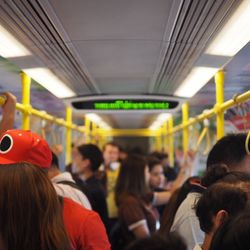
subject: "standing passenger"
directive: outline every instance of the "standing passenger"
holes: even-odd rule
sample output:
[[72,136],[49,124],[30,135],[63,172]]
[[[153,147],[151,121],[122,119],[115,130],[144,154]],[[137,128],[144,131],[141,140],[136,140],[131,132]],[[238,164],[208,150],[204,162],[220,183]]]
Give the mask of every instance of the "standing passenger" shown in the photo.
[[[62,205],[62,209],[65,227],[72,244],[72,248],[78,250],[110,250],[110,246],[104,226],[98,214],[93,211],[87,209],[75,202],[67,198],[61,198]],[[52,158],[50,149],[46,141],[37,135],[29,131],[19,130],[7,130],[2,136],[0,140],[0,159],[5,159],[5,163],[14,163],[12,164],[27,162],[32,164],[42,169],[47,173],[49,166],[50,168]],[[34,184],[37,179],[33,179]],[[17,193],[18,195],[18,189],[15,189]],[[51,248],[55,250],[59,248]],[[21,249],[19,248],[11,248],[14,249]],[[16,206],[15,209],[19,209]],[[38,248],[32,248],[33,250]]]
[[126,243],[123,244],[127,244],[137,238],[144,238],[155,232],[156,228],[156,222],[158,218],[158,214],[156,209],[153,206],[161,205],[167,203],[173,192],[182,184],[185,179],[185,169],[181,170],[179,175],[171,191],[159,192],[150,192],[148,184],[149,180],[149,172],[148,167],[144,158],[136,155],[131,155],[122,163],[116,187],[116,201],[119,208],[119,218],[123,235],[121,235]]
[[[213,164],[225,164],[230,171],[237,171],[249,173],[250,171],[250,155],[248,155],[245,149],[246,134],[240,133],[242,134],[230,134],[224,137],[217,142],[213,147],[209,153],[207,160],[207,171]],[[198,218],[195,214],[194,206],[196,201],[200,198],[200,194],[196,192],[191,192],[186,198],[179,207],[175,216],[174,222],[171,231],[176,232],[182,236],[185,240],[188,246],[188,250],[192,250],[197,245],[201,245],[204,239],[204,234],[201,230],[199,224]]]
[[101,179],[106,191],[106,198],[108,210],[109,226],[108,232],[109,231],[110,231],[113,226],[116,222],[117,221],[118,213],[117,207],[115,201],[115,187],[117,180],[119,172],[120,167],[119,158],[119,146],[113,142],[108,142],[104,147],[103,152],[104,164],[101,166],[99,174],[101,174]]
[[52,152],[52,161],[51,166],[48,170],[48,176],[51,180],[58,195],[69,198],[73,200],[78,203],[84,207],[91,210],[91,206],[87,197],[80,189],[75,182],[69,172],[61,172],[59,168],[59,165],[57,156]]
[[87,194],[92,206],[93,210],[97,212],[100,216],[104,224],[107,226],[108,220],[106,199],[105,196],[105,191],[99,179],[96,178],[95,174],[98,170],[103,161],[102,153],[96,145],[92,144],[82,144],[76,148],[73,161],[79,178],[78,183],[81,181],[86,185],[87,190]]

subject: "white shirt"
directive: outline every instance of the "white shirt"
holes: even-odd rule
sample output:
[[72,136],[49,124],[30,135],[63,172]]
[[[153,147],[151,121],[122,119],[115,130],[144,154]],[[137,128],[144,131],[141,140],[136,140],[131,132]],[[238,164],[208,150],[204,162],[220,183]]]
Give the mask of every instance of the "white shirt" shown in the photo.
[[69,185],[65,184],[58,184],[58,182],[65,181],[69,181],[75,183],[70,173],[66,172],[59,174],[51,179],[52,182],[57,194],[63,197],[65,197],[69,198],[78,203],[86,208],[91,210],[92,209],[89,201],[85,194],[81,191]]
[[202,250],[201,246],[197,244],[194,248],[193,250]]
[[197,201],[200,197],[200,193],[197,193],[193,192],[188,194],[186,198],[181,204],[176,213],[173,224],[171,228],[171,232],[176,232],[182,237],[183,237],[187,245],[187,249],[189,250],[193,250],[196,244],[201,245],[202,245],[204,238],[204,232],[202,232],[200,228],[199,221],[195,213],[194,207]]

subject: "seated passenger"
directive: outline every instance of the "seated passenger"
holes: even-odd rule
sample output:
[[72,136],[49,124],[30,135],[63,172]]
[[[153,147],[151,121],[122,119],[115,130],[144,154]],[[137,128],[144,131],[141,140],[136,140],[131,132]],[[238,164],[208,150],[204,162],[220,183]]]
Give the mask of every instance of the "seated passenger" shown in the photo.
[[87,194],[92,206],[93,210],[97,212],[100,216],[106,227],[108,223],[108,217],[107,206],[104,187],[102,185],[100,180],[96,178],[95,174],[98,170],[103,161],[102,153],[96,145],[92,144],[82,144],[76,148],[74,156],[73,163],[75,166],[78,177],[76,180],[80,186],[82,181],[85,185],[87,190]]
[[[72,249],[64,226],[60,203],[55,191],[45,172],[41,169],[31,164],[24,162],[11,161],[4,153],[11,147],[6,147],[8,143],[13,143],[9,137],[0,142],[1,153],[0,162],[0,213],[0,249],[37,250],[44,250],[57,249],[68,250]],[[16,160],[21,152],[16,151]]]
[[162,237],[158,235],[155,235],[151,237],[144,239],[140,239],[131,244],[126,250],[173,250],[185,250],[187,249],[185,244],[182,239],[182,238],[177,235],[173,234],[169,234],[168,236]]
[[137,238],[144,238],[156,231],[156,222],[158,218],[158,214],[156,209],[153,206],[161,205],[167,203],[172,194],[183,182],[185,178],[185,169],[181,170],[172,191],[158,192],[150,192],[148,185],[149,177],[149,171],[146,162],[143,157],[135,155],[131,155],[122,163],[116,187],[116,200],[119,210],[119,219],[123,234],[124,235],[119,236],[124,238],[124,244],[127,244]]
[[[250,157],[247,153],[245,149],[246,134],[231,134],[224,137],[217,142],[213,147],[209,153],[207,160],[207,171],[213,164],[225,164],[229,171],[233,171],[250,172]],[[193,250],[196,244],[201,245],[204,239],[204,233],[200,229],[198,219],[195,214],[194,208],[195,202],[199,199],[200,195],[199,193],[193,193],[188,195],[178,209],[175,216],[174,222],[171,229],[172,232],[176,232],[182,236],[185,240],[187,244],[188,250]]]
[[229,220],[220,227],[215,234],[212,241],[210,250],[220,250],[224,249],[229,250],[245,250],[250,249],[250,242],[249,238],[250,226],[250,211],[248,210],[246,211],[241,213],[237,216]]
[[[235,173],[232,172],[225,174],[225,177],[220,180],[207,189],[199,200],[196,206],[196,214],[199,219],[201,230],[205,233],[205,237],[204,241],[202,245],[196,245],[195,250],[209,250],[211,243],[212,239],[218,228],[230,218],[235,216],[247,208],[249,208],[250,200],[250,175],[246,176],[247,175],[239,172]],[[227,248],[220,248],[223,249],[229,249]]]
[[73,179],[70,173],[68,172],[61,172],[59,168],[59,165],[57,156],[52,152],[52,161],[51,166],[48,170],[48,176],[52,182],[56,191],[58,195],[69,198],[73,200],[78,203],[84,207],[88,209],[92,209],[88,199],[84,193],[82,192]]
[[[61,199],[62,203],[63,215],[67,233],[71,241],[72,249],[97,250],[110,250],[110,245],[106,233],[105,228],[98,214],[85,208],[73,201],[67,198]],[[2,158],[2,163],[12,163],[14,164],[24,162],[30,163],[42,169],[45,173],[51,165],[52,156],[51,155],[51,151],[46,141],[37,135],[29,131],[19,130],[7,130],[2,136],[0,140],[0,165]],[[34,183],[38,180],[33,179]],[[19,193],[17,188],[15,192]],[[11,248],[14,249],[21,249],[19,248]],[[14,209],[17,209],[16,205]],[[33,250],[38,248],[32,248]]]

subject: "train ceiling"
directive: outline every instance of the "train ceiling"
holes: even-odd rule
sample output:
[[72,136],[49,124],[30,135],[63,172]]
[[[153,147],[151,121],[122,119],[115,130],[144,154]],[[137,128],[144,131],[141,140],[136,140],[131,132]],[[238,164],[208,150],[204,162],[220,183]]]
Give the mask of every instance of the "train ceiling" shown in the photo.
[[[2,60],[0,85],[7,89],[15,83],[17,87],[13,87],[13,91],[19,96],[21,90],[17,74],[18,68],[46,67],[50,69],[79,96],[111,94],[165,94],[172,97],[193,66],[213,65],[215,61],[220,59],[226,64],[230,58],[207,58],[201,55],[207,46],[237,7],[241,1],[237,0],[124,0],[76,0],[72,1],[64,0],[38,0],[22,1],[18,0],[6,1],[2,0],[0,6],[0,24],[10,31],[16,38],[31,51],[32,55],[19,58],[12,58],[8,61]],[[247,45],[244,53],[239,53],[226,67],[226,98],[231,98],[234,93],[249,90],[249,59],[250,49]],[[154,116],[149,114],[134,115],[116,114],[105,115],[105,117],[113,126],[121,128],[128,128],[147,127]],[[33,88],[33,106],[55,114],[62,113],[63,103],[36,84]],[[214,104],[214,84],[210,82],[190,100],[192,114],[194,114]],[[47,104],[43,103],[46,98]]]

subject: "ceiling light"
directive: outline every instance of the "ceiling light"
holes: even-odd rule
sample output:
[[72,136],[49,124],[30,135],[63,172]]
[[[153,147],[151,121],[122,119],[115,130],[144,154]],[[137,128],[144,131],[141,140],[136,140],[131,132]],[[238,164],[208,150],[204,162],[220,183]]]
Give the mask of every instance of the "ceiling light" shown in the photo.
[[111,128],[107,123],[103,121],[101,117],[93,113],[88,113],[90,114],[86,114],[86,117],[91,121],[95,123],[100,127],[107,130],[111,129]]
[[24,72],[41,85],[57,97],[59,98],[63,98],[72,97],[76,95],[75,93],[53,74],[50,70],[43,68],[33,68],[31,69],[23,69]]
[[174,94],[177,96],[186,97],[191,97],[195,95],[209,80],[213,77],[218,70],[218,68],[202,67],[196,67],[192,69],[190,73]]
[[159,115],[156,119],[151,125],[149,128],[151,130],[156,130],[161,127],[164,123],[165,122],[168,120],[171,115],[168,113],[163,113]]
[[95,123],[99,123],[101,120],[101,118],[97,115],[93,113],[89,113],[91,114],[86,114],[86,117],[90,120]]
[[5,58],[18,57],[24,56],[31,55],[31,54],[28,49],[27,49],[15,38],[4,28],[0,25],[0,55]]
[[206,51],[206,53],[214,55],[229,56],[233,56],[241,49],[250,41],[250,0],[244,0],[240,5],[226,24],[215,38],[211,44]]

